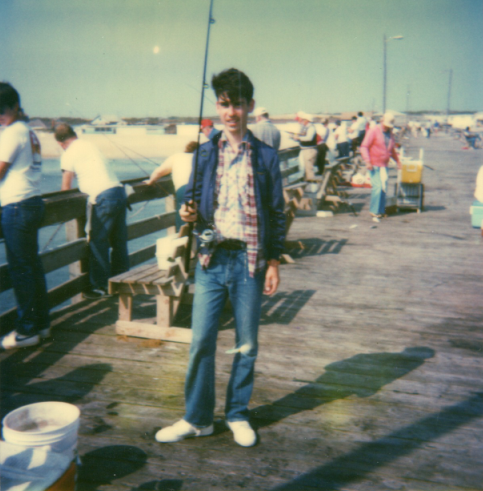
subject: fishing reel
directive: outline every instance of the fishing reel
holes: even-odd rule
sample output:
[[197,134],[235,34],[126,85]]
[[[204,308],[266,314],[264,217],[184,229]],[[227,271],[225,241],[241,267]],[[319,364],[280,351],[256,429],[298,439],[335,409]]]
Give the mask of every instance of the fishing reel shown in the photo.
[[214,231],[212,229],[208,228],[199,233],[200,232],[194,232],[194,233],[198,238],[202,244],[206,246],[210,244],[214,241],[216,236]]

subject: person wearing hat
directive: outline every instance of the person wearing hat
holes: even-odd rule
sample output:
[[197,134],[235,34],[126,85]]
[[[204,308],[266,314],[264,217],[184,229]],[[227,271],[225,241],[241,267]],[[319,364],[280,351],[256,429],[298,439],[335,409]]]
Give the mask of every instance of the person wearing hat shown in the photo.
[[278,151],[280,147],[281,137],[280,131],[277,128],[269,119],[269,115],[267,109],[263,107],[257,107],[253,113],[256,119],[256,124],[250,129],[256,138]]
[[305,171],[305,180],[315,180],[314,165],[316,164],[318,152],[317,149],[317,135],[316,130],[313,124],[313,117],[305,112],[299,112],[297,114],[299,121],[302,126],[302,133],[298,135],[294,135],[293,138],[299,142],[301,148],[300,153],[300,158],[303,164]]
[[201,124],[200,131],[210,140],[215,136],[220,133],[222,132],[214,127],[214,122],[210,119],[202,119]]
[[374,220],[377,221],[385,214],[385,202],[388,176],[387,173],[387,168],[390,157],[396,161],[398,169],[402,168],[396,151],[394,137],[392,133],[394,125],[394,115],[391,113],[385,113],[380,124],[373,127],[367,132],[360,148],[362,157],[370,174],[372,190],[371,194],[370,213]]

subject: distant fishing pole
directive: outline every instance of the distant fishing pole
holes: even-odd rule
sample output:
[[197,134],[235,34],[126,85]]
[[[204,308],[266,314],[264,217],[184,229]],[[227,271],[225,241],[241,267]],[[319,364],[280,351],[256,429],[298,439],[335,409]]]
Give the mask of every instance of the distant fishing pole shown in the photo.
[[[206,41],[204,62],[202,82],[201,97],[199,118],[198,125],[198,149],[196,150],[195,157],[192,193],[193,198],[192,200],[194,206],[195,202],[195,194],[196,190],[199,152],[201,125],[203,115],[204,93],[207,86],[206,81],[206,74],[208,55],[211,24],[215,23],[215,20],[212,15],[213,4],[214,0],[210,0],[210,6]],[[189,270],[193,233],[193,222],[189,222],[189,228],[188,241],[185,258],[185,271],[188,272]]]

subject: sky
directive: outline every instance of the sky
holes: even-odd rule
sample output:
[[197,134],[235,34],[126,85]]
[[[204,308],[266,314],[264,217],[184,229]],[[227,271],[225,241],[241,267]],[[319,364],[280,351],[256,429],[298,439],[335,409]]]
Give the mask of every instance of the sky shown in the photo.
[[[232,66],[243,70],[254,83],[256,104],[266,107],[272,115],[292,113],[302,110],[310,113],[381,110],[383,94],[383,38],[387,35],[387,108],[401,112],[422,110],[443,111],[447,109],[450,73],[452,69],[450,109],[483,111],[483,0],[214,0],[207,69],[207,83],[213,74]],[[123,117],[142,117],[197,116],[199,112],[210,0],[0,0],[0,80],[11,82],[20,93],[25,112],[31,116],[93,118],[99,114]],[[205,91],[203,115],[216,115],[214,95],[210,89]],[[388,38],[403,36],[401,40]]]

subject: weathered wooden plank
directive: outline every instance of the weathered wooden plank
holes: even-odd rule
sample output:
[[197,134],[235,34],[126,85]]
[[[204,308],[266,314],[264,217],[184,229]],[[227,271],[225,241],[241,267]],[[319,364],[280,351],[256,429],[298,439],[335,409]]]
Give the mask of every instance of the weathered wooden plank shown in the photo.
[[186,328],[166,327],[159,325],[155,325],[138,322],[131,322],[120,320],[116,323],[116,330],[117,334],[138,337],[183,343],[190,343],[192,338],[192,331]]
[[141,220],[128,225],[128,240],[131,240],[174,226],[176,213],[174,212],[170,212],[160,215],[159,215]]
[[[87,253],[87,243],[84,239],[80,239],[73,242],[68,243],[61,246],[54,251],[48,251],[40,255],[45,273],[47,273],[68,265],[75,261],[85,258]],[[5,291],[12,288],[7,264],[0,265],[0,292]]]

